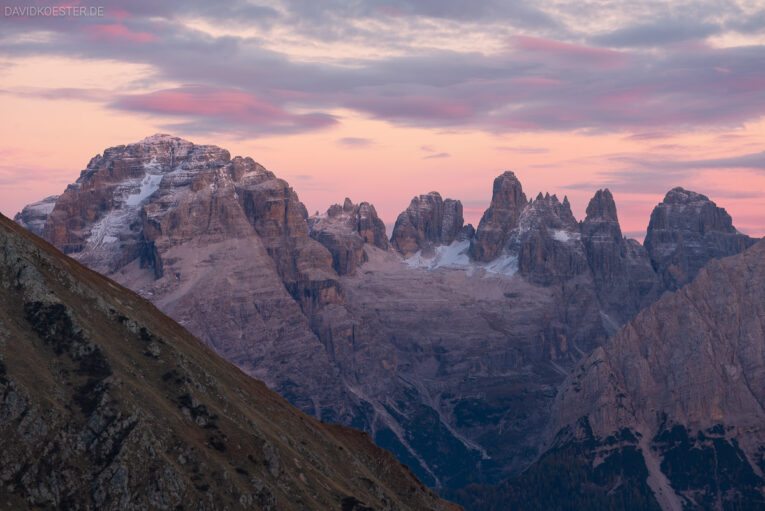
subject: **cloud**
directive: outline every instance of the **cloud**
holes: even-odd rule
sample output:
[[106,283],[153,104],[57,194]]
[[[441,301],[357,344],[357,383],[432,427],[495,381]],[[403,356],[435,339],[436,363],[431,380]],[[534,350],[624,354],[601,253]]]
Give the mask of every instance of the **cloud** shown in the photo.
[[337,143],[345,147],[352,148],[364,148],[373,145],[374,141],[368,138],[354,137],[345,137],[338,140]]
[[540,154],[549,153],[549,149],[541,147],[521,146],[498,146],[494,149],[520,154]]
[[114,96],[114,92],[106,89],[88,88],[62,88],[17,87],[10,89],[0,89],[0,94],[7,94],[20,97],[45,99],[50,100],[74,100],[92,102],[106,102],[111,100]]
[[189,119],[181,123],[170,126],[183,131],[216,131],[216,127],[234,129],[245,132],[251,136],[279,133],[293,133],[317,130],[332,126],[338,122],[334,117],[321,113],[293,114],[250,93],[233,89],[222,89],[198,86],[181,88],[164,90],[145,94],[126,95],[119,97],[111,104],[112,108],[123,110],[179,117]]
[[473,117],[476,113],[471,105],[467,102],[456,99],[443,99],[429,96],[409,95],[407,96],[377,96],[349,98],[347,105],[353,108],[369,114],[376,118],[402,122],[408,124],[433,124],[440,125],[459,124]]
[[739,168],[759,170],[765,170],[765,151],[745,154],[729,157],[698,159],[673,159],[646,157],[645,155],[610,155],[610,161],[620,162],[635,167],[664,171],[681,172],[688,170],[707,169],[724,169]]
[[341,0],[329,0],[318,4],[310,0],[287,0],[285,4],[288,16],[292,21],[311,22],[346,19],[365,19],[383,16],[398,18],[414,16],[433,19],[454,20],[463,22],[492,21],[501,20],[532,28],[557,28],[561,26],[555,18],[537,7],[519,2],[508,2],[501,0],[479,0],[468,2],[461,0],[361,0],[351,3]]
[[700,21],[684,18],[669,18],[631,25],[597,36],[592,39],[595,44],[610,47],[654,47],[692,40],[701,40],[721,32],[722,28],[719,23]]
[[451,155],[445,152],[441,152],[439,153],[428,155],[423,157],[423,159],[434,159],[449,158]]
[[652,140],[669,138],[675,135],[667,132],[655,131],[652,132],[634,133],[625,137],[626,139],[631,140],[643,141],[644,140]]
[[[746,169],[765,172],[765,151],[728,157],[700,159],[680,159],[660,158],[638,154],[612,154],[597,158],[599,166],[611,167],[611,169],[597,173],[598,178],[584,182],[578,182],[565,185],[567,189],[587,191],[605,187],[624,192],[635,193],[663,193],[676,186],[689,187],[698,177],[698,170]],[[708,190],[718,197],[741,199],[759,197],[761,192],[718,189]]]
[[573,65],[586,63],[593,66],[610,68],[624,66],[627,56],[624,54],[613,50],[583,46],[552,40],[526,36],[514,36],[511,40],[512,44],[516,50],[527,52],[542,54],[558,60],[563,63],[568,63]]
[[[582,40],[581,33],[562,26],[562,19],[589,22],[601,12],[591,5],[565,9],[548,2],[534,7],[509,7],[498,1],[459,2],[455,0],[421,2],[362,0],[351,5],[335,0],[319,5],[307,0],[287,0],[277,8],[257,6],[241,0],[212,5],[199,0],[158,2],[139,0],[130,4],[107,0],[105,19],[56,20],[39,18],[7,22],[0,54],[11,59],[39,55],[86,59],[107,59],[149,65],[155,72],[140,84],[153,93],[131,99],[113,91],[107,99],[81,90],[80,99],[92,98],[123,110],[177,120],[169,126],[196,132],[234,130],[243,136],[276,133],[296,133],[329,127],[340,121],[331,112],[346,109],[393,124],[442,129],[475,129],[498,134],[522,131],[569,131],[647,134],[735,127],[765,116],[765,70],[762,46],[715,48],[703,45],[663,45],[649,52],[628,46],[623,52],[597,46],[596,40]],[[381,50],[373,56],[308,59],[272,49],[270,36],[286,29],[308,45],[323,38],[365,43]],[[483,52],[409,45],[415,34],[407,30],[388,30],[404,23],[398,17],[418,19],[417,27],[441,36],[458,33],[466,26],[477,40],[505,42],[501,50]],[[642,11],[631,9],[618,19],[620,28],[600,35],[620,44],[640,42],[656,31],[686,26],[656,7],[659,21],[646,23],[652,7],[645,3]],[[715,22],[711,6],[685,8],[689,19],[682,37],[703,37],[703,23],[717,23],[725,30],[746,18],[731,7],[720,10],[720,20]],[[213,25],[225,20],[253,28],[250,35],[212,35],[187,25],[187,20],[200,18]],[[497,32],[505,20],[530,23],[523,35],[510,27]],[[47,37],[39,40],[23,36],[33,30],[44,30]],[[213,109],[212,100],[237,107]],[[190,85],[169,90],[167,83]],[[317,27],[315,20],[335,21]],[[61,98],[78,95],[71,89]]]
[[86,32],[93,40],[101,42],[106,41],[123,40],[132,43],[146,43],[158,40],[158,35],[148,32],[142,32],[132,31],[123,24],[102,24],[86,27]]
[[759,170],[765,170],[765,151],[760,152],[729,157],[671,162],[667,164],[682,168],[695,169],[722,168],[743,168]]

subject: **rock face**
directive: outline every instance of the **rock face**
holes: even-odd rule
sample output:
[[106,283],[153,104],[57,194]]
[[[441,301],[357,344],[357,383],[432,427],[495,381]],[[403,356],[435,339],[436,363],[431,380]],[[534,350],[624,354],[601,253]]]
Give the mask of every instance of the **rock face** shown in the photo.
[[608,188],[597,192],[588,205],[585,219],[581,225],[581,235],[588,263],[594,279],[597,293],[600,302],[609,317],[614,318],[615,327],[622,324],[633,317],[639,310],[656,300],[660,292],[661,284],[657,275],[652,268],[650,259],[645,249],[637,241],[624,239],[619,225],[616,206],[612,195]]
[[[175,137],[156,135],[136,144],[111,148],[92,159],[75,184],[69,186],[57,202],[45,225],[46,238],[80,261],[141,293],[225,357],[253,376],[261,378],[305,409],[312,409],[321,402],[293,394],[291,389],[300,383],[324,391],[334,404],[349,401],[337,383],[338,373],[311,327],[311,318],[329,306],[341,306],[344,300],[338,277],[332,267],[332,254],[309,236],[305,208],[288,185],[249,158],[230,158],[228,151],[212,146],[199,146]],[[295,357],[314,361],[296,377],[283,361]],[[339,418],[345,413],[343,405],[337,409]]]
[[434,495],[388,453],[374,446],[366,434],[340,426],[329,425],[304,415],[266,387],[230,365],[140,297],[78,264],[0,215],[0,442],[0,491],[4,507],[11,509],[165,509],[187,507],[198,509],[246,508],[269,509],[457,509]]
[[583,273],[588,267],[582,244],[579,226],[571,212],[567,197],[561,203],[556,196],[547,194],[543,197],[541,193],[524,208],[518,220],[518,226],[511,231],[508,247],[511,251],[518,254],[518,264],[520,273],[532,282],[542,285],[548,285],[572,278]]
[[339,275],[354,274],[358,266],[366,262],[366,255],[363,249],[366,243],[386,251],[390,246],[387,237],[384,223],[379,218],[374,207],[366,201],[355,206],[350,199],[346,198],[343,205],[336,204],[330,207],[324,215],[318,215],[308,219],[310,236],[326,247],[332,255],[334,269]]
[[50,196],[38,202],[27,205],[23,210],[14,217],[14,221],[21,225],[38,236],[42,236],[44,233],[45,222],[53,209],[59,196]]
[[652,473],[649,483],[664,509],[678,503],[692,507],[714,508],[735,505],[754,509],[765,505],[765,484],[761,471],[765,466],[765,409],[765,242],[759,242],[744,253],[725,259],[712,261],[700,271],[694,281],[675,293],[667,294],[626,325],[602,347],[597,349],[573,371],[557,400],[555,419],[550,431],[557,433],[558,441],[582,435],[580,424],[586,424],[590,438],[600,442],[619,431],[629,431]]
[[368,431],[377,443],[389,449],[429,485],[457,488],[468,483],[495,483],[520,472],[538,457],[557,389],[575,365],[665,290],[644,247],[622,237],[612,196],[606,191],[596,193],[583,223],[576,222],[566,198],[543,194],[528,202],[516,177],[509,171],[495,179],[491,204],[476,231],[463,224],[459,203],[433,194],[417,197],[399,219],[391,247],[373,207],[365,203],[334,205],[324,214],[309,218],[292,188],[249,158],[231,157],[222,149],[195,145],[173,137],[155,136],[142,142],[105,151],[62,196],[45,224],[46,235],[81,261],[139,292],[247,373],[259,377],[300,408],[327,421],[345,423]]
[[666,293],[573,368],[556,398],[552,420],[547,429],[546,451],[523,473],[496,487],[475,486],[446,495],[476,509],[502,510],[518,506],[548,509],[680,510],[685,509],[762,509],[765,505],[765,408],[765,241],[761,241],[742,254],[708,263],[691,283],[673,293]]
[[475,234],[475,238],[471,241],[470,250],[471,257],[478,261],[487,262],[498,256],[506,244],[512,231],[517,225],[522,210],[526,205],[526,197],[522,190],[522,186],[512,171],[506,171],[494,180],[491,203],[489,207],[484,213]]
[[654,267],[661,277],[665,287],[669,289],[677,289],[692,280],[698,272],[709,260],[739,253],[754,242],[751,238],[738,232],[733,225],[730,215],[722,208],[718,208],[716,204],[703,195],[678,187],[669,191],[662,202],[656,206],[651,215],[646,237],[645,244]]
[[457,238],[463,226],[463,209],[460,201],[451,199],[443,200],[438,192],[430,192],[430,193],[413,198],[408,208],[398,216],[393,231],[391,241],[392,246],[405,256],[413,254],[419,250],[429,250],[436,244],[449,244]]

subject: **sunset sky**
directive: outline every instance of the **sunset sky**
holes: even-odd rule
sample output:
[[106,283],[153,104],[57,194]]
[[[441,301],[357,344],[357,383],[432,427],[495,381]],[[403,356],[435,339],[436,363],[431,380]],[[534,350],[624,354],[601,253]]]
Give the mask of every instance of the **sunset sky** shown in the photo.
[[[707,195],[730,212],[738,229],[751,235],[765,235],[765,6],[762,1],[574,1],[544,0],[526,3],[496,0],[213,1],[203,0],[56,2],[0,0],[0,212],[12,216],[25,204],[59,192],[76,179],[91,157],[110,146],[132,143],[159,131],[225,147],[234,155],[250,156],[289,182],[312,213],[348,198],[372,202],[387,223],[392,223],[414,195],[434,190],[464,203],[466,220],[476,224],[489,201],[493,178],[504,169],[515,170],[529,196],[546,191],[570,198],[575,215],[581,219],[589,199],[599,187],[613,190],[624,232],[642,238],[652,208],[672,186],[683,186]],[[102,7],[103,16],[23,16],[18,7],[55,5]]]

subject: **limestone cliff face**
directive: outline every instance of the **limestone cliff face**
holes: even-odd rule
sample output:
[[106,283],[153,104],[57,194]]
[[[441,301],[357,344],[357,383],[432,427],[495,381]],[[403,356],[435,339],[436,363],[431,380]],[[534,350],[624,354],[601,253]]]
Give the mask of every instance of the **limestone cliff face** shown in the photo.
[[[765,243],[760,242],[742,254],[711,262],[701,270],[693,282],[676,292],[667,294],[637,315],[601,348],[597,350],[574,371],[569,387],[561,396],[561,422],[569,423],[588,413],[594,433],[601,435],[636,423],[645,424],[657,433],[663,423],[679,423],[699,430],[721,423],[745,427],[761,423],[764,411],[761,405],[765,400],[765,301]],[[615,392],[624,392],[622,415],[618,413],[612,398]],[[582,387],[582,392],[575,392],[572,387]]]
[[[137,290],[223,355],[252,375],[260,377],[310,410],[320,403],[306,396],[291,396],[289,389],[296,385],[295,374],[282,363],[293,356],[313,360],[300,374],[305,384],[324,390],[334,404],[351,402],[337,382],[338,374],[311,326],[311,316],[329,306],[341,306],[345,299],[328,250],[308,236],[305,208],[288,184],[249,158],[230,158],[228,151],[212,146],[199,146],[175,137],[157,134],[136,144],[111,148],[93,158],[76,183],[69,186],[57,202],[45,225],[46,238],[85,264]],[[340,405],[338,415],[342,417],[349,405]]]
[[578,225],[571,211],[567,197],[561,203],[556,196],[547,194],[543,197],[541,193],[524,208],[518,220],[518,227],[512,231],[507,248],[518,255],[519,272],[531,281],[543,285],[549,285],[570,279],[585,272],[587,265]]
[[398,216],[393,231],[391,241],[392,246],[406,256],[421,250],[431,250],[435,244],[449,244],[456,239],[463,226],[463,209],[460,201],[449,199],[443,200],[438,192],[429,192],[431,193],[413,198],[408,208]]
[[[650,468],[650,458],[658,454],[653,489],[658,493],[662,477],[671,483],[670,495],[659,503],[666,509],[679,502],[685,505],[719,508],[739,499],[752,508],[765,505],[765,484],[760,471],[765,465],[765,408],[765,244],[760,242],[741,254],[708,263],[690,284],[673,293],[667,293],[658,301],[644,310],[573,370],[556,401],[556,411],[550,433],[582,434],[579,424],[586,422],[594,439],[602,440],[622,430],[632,431],[640,439],[642,452]],[[700,471],[705,477],[694,476]]]
[[149,509],[190,508],[202,510],[245,508],[270,509],[409,509],[456,510],[455,506],[439,499],[388,453],[374,446],[367,435],[345,427],[330,425],[304,415],[262,384],[240,372],[139,296],[77,263],[0,215],[0,492],[4,509]]
[[497,257],[505,246],[512,231],[517,225],[521,212],[526,207],[527,201],[520,182],[512,171],[506,171],[495,179],[493,185],[491,204],[482,217],[470,246],[471,257],[478,261],[488,262]]
[[385,230],[385,225],[379,218],[373,205],[365,201],[355,206],[350,199],[346,198],[343,205],[336,204],[330,207],[324,215],[314,216],[308,219],[310,236],[328,249],[332,255],[334,269],[340,275],[353,274],[359,266],[366,261],[366,255],[363,249],[366,243],[386,251],[390,247]]
[[618,220],[616,205],[612,195],[608,189],[598,191],[588,204],[585,220],[581,223],[581,235],[587,260],[594,279],[598,296],[604,310],[614,321],[615,327],[632,318],[640,309],[656,300],[661,290],[661,283],[651,264],[647,251],[636,241],[623,238]]
[[665,287],[669,289],[676,289],[691,281],[702,267],[712,258],[719,258],[738,253],[754,243],[753,239],[738,232],[733,225],[729,214],[703,195],[678,187],[669,191],[662,202],[656,206],[652,212],[645,241],[645,245],[654,267],[661,277]]

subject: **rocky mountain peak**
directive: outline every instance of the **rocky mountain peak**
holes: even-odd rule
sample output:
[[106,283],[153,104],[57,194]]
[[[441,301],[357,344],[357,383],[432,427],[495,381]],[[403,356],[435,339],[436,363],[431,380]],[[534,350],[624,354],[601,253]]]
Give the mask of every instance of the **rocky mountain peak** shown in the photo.
[[[322,367],[305,373],[316,381],[335,378],[321,343],[312,332],[307,318],[329,306],[343,307],[344,295],[329,250],[308,236],[307,212],[292,187],[248,157],[230,158],[228,151],[215,146],[197,145],[179,138],[161,135],[150,137],[141,142],[109,148],[92,160],[77,181],[61,194],[45,224],[45,238],[86,265],[131,287],[154,302],[228,359],[236,362],[243,370],[274,382],[287,380],[278,376],[283,370],[276,361],[281,351],[301,352]],[[266,351],[274,359],[256,365],[253,361],[262,360]],[[289,339],[272,345],[262,340]]]
[[523,192],[521,183],[512,171],[505,171],[494,180],[492,191],[492,198],[490,207],[497,209],[513,209],[522,208],[526,201],[526,197]]
[[505,171],[494,180],[490,206],[484,213],[479,224],[474,237],[471,241],[469,253],[474,260],[485,262],[493,260],[500,254],[510,238],[510,234],[517,225],[521,212],[527,205],[526,198],[520,182],[512,171]]
[[353,274],[358,266],[364,263],[368,259],[364,250],[364,244],[369,244],[383,250],[388,250],[390,246],[387,237],[384,223],[378,216],[374,206],[367,202],[362,202],[356,205],[347,197],[342,206],[338,204],[331,205],[325,214],[312,216],[308,220],[310,236],[327,248],[332,255],[334,269],[340,275]]
[[632,317],[642,308],[656,299],[660,293],[659,281],[643,246],[635,240],[628,240],[623,238],[618,219],[616,204],[611,193],[607,188],[597,191],[588,204],[586,218],[580,225],[582,239],[598,297],[603,311],[604,325],[608,333],[613,333],[617,327]]
[[739,253],[754,242],[751,238],[738,232],[733,225],[730,215],[704,195],[677,187],[669,191],[662,202],[655,207],[651,215],[644,244],[651,258],[652,264],[661,277],[667,289],[676,289],[691,281],[702,267],[711,259]]
[[616,222],[618,225],[618,219],[616,205],[613,197],[610,191],[606,188],[597,191],[588,204],[586,211],[586,215],[585,222],[603,221],[610,222]]
[[582,273],[586,268],[586,261],[582,247],[579,226],[571,211],[568,201],[560,202],[556,195],[544,194],[540,193],[521,212],[517,222],[517,227],[511,233],[507,247],[511,252],[518,254],[519,272],[533,282],[544,285],[557,283]]
[[[167,135],[155,135],[137,143],[112,147],[92,159],[74,184],[70,185],[57,200],[45,223],[43,232],[46,238],[69,254],[78,253],[80,259],[104,271],[110,271],[136,257],[145,246],[146,239],[141,225],[148,221],[156,223],[157,215],[179,199],[179,194],[198,193],[211,196],[224,194],[235,195],[234,183],[243,180],[248,173],[265,174],[254,181],[274,178],[251,159],[238,157],[231,161],[229,152],[216,146],[197,145],[185,140]],[[230,232],[242,225],[220,225]]]
[[32,203],[26,206],[14,217],[14,221],[35,234],[39,236],[43,236],[46,222],[48,217],[53,210],[59,197],[58,195],[54,195],[37,202]]
[[711,202],[707,196],[690,190],[687,190],[682,187],[675,187],[668,191],[663,200],[663,203],[668,204],[683,204],[702,203]]
[[392,246],[406,256],[413,254],[419,250],[431,248],[436,245],[449,244],[456,239],[464,223],[462,205],[460,201],[451,199],[443,200],[438,192],[434,191],[413,198],[406,210],[401,213],[396,220],[391,239]]
[[611,192],[607,189],[602,189],[597,191],[590,201],[586,210],[586,217],[581,225],[582,235],[585,242],[593,271],[598,275],[602,274],[611,278],[616,274],[625,270],[620,261],[624,254],[622,243],[622,235],[617,215],[616,205]]
[[550,195],[549,192],[543,195],[540,191],[537,197],[529,202],[528,207],[523,210],[519,220],[519,228],[522,230],[529,227],[533,223],[543,223],[549,228],[553,228],[557,229],[564,228],[574,231],[578,228],[576,220],[572,212],[567,198],[562,202],[558,199],[556,194]]

